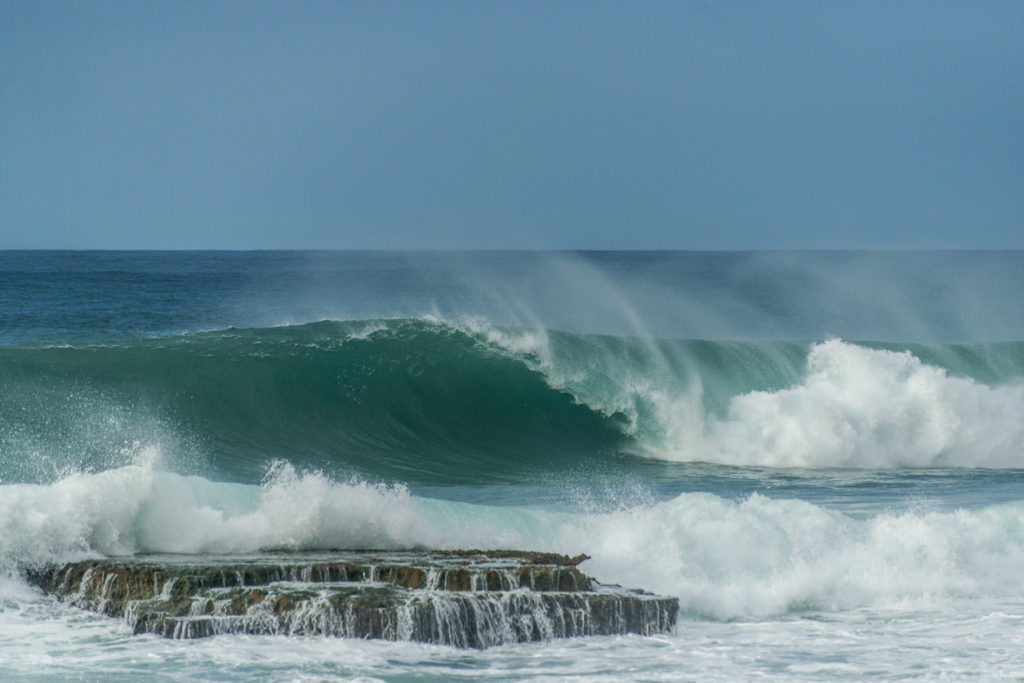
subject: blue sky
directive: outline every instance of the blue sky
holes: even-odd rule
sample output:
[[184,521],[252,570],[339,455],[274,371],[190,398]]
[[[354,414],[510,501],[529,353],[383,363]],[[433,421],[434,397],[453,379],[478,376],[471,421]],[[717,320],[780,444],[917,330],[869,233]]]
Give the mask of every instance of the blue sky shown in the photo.
[[606,2],[536,1],[398,2],[72,2],[0,0],[0,248],[560,248],[579,249],[1024,248],[1024,2]]

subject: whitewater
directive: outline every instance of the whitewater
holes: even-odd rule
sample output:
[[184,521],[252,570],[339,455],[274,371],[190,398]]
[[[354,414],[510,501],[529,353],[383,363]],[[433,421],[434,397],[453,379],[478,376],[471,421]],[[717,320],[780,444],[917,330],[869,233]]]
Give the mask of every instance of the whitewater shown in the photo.
[[[932,678],[1018,678],[1024,675],[1024,289],[1024,254],[1016,252],[802,253],[0,252],[0,677],[28,680],[415,680],[492,679],[672,680]],[[126,624],[59,603],[26,583],[25,572],[76,559],[174,553],[202,558],[252,552],[514,548],[591,556],[581,568],[600,581],[677,597],[682,611],[674,631],[665,635],[580,638],[471,651],[407,642],[222,635],[194,642],[131,634]]]

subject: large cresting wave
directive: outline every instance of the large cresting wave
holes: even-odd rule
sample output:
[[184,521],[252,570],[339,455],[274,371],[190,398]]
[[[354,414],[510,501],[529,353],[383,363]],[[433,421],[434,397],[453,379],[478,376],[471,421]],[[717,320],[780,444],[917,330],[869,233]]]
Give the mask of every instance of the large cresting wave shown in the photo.
[[50,482],[74,472],[96,472],[123,466],[139,448],[159,447],[169,470],[255,484],[275,460],[332,474],[427,485],[530,480],[589,470],[619,471],[652,460],[805,468],[1024,467],[1024,343],[966,346],[858,344],[836,339],[817,342],[656,340],[496,327],[477,321],[447,322],[419,319],[325,322],[265,329],[236,329],[159,338],[64,346],[0,347],[0,378],[7,391],[0,399],[0,479],[6,482]]

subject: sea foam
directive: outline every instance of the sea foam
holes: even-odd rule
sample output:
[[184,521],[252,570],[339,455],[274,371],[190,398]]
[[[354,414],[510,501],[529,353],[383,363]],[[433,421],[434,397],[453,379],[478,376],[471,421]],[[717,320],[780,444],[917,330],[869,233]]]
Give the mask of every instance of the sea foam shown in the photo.
[[476,505],[418,497],[400,486],[334,481],[319,473],[298,473],[289,465],[276,465],[261,486],[222,483],[160,471],[145,463],[99,473],[74,475],[48,485],[6,485],[0,496],[0,561],[7,572],[90,556],[153,553],[223,554],[268,550],[460,548],[517,548],[591,554],[586,571],[600,581],[635,586],[678,597],[685,613],[718,619],[901,605],[928,606],[981,596],[1024,598],[1024,503],[1010,503],[969,511],[906,510],[857,519],[807,502],[754,495],[735,501],[708,493],[686,493],[666,501],[600,514]]
[[916,467],[1019,467],[1024,465],[1024,385],[1019,382],[990,387],[968,378],[951,376],[946,370],[925,364],[910,353],[867,348],[834,339],[814,346],[808,356],[806,373],[800,383],[777,392],[751,392],[732,399],[726,418],[709,420],[696,458],[726,464],[795,467],[846,467],[869,468]]

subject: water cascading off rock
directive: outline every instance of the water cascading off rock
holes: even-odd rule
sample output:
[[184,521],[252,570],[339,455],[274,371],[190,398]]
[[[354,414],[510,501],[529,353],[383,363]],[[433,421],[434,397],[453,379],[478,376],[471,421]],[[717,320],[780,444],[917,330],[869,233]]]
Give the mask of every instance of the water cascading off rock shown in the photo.
[[575,567],[587,556],[571,558],[556,554],[513,551],[474,551],[401,553],[362,551],[333,556],[303,554],[250,556],[200,562],[185,556],[157,556],[75,562],[33,573],[29,578],[45,591],[79,607],[125,620],[135,633],[153,633],[172,638],[197,638],[227,633],[240,634],[316,635],[414,641],[475,648],[556,638],[630,633],[648,635],[672,629],[678,612],[678,600],[596,582]]

